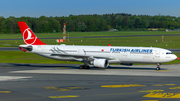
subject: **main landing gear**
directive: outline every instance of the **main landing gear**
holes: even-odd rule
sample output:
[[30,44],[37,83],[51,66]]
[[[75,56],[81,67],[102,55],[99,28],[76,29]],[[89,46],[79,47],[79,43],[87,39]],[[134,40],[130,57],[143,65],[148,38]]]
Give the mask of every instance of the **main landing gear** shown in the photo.
[[80,64],[79,69],[90,69],[90,66],[88,65],[81,65]]
[[160,65],[162,64],[158,63],[157,66],[156,70],[160,70]]
[[79,68],[80,69],[90,69],[90,66],[86,63],[88,63],[88,59],[84,58],[86,59],[83,59],[84,65],[80,65]]

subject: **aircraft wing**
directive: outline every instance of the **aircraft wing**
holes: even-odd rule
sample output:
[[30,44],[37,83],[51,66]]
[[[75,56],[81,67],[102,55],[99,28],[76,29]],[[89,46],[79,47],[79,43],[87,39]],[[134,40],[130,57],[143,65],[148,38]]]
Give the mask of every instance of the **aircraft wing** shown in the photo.
[[97,58],[101,58],[109,60],[114,60],[116,58],[112,57],[100,56],[93,56],[87,55],[73,54],[51,54],[51,56],[62,56],[69,57],[80,58],[84,59],[83,58],[93,59]]

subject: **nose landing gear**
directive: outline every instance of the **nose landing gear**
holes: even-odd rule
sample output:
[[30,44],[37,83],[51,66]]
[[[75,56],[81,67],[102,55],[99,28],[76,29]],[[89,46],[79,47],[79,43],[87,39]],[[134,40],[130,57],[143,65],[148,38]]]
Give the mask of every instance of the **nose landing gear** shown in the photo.
[[156,70],[160,70],[160,65],[162,64],[158,63],[157,66]]

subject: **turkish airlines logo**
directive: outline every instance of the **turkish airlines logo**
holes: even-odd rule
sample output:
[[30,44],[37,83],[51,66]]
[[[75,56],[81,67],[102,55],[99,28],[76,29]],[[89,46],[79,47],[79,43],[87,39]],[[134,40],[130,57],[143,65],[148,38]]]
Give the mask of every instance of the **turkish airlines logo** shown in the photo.
[[27,44],[33,44],[36,40],[37,38],[30,29],[31,28],[26,28],[28,29],[24,30],[23,35],[24,42]]

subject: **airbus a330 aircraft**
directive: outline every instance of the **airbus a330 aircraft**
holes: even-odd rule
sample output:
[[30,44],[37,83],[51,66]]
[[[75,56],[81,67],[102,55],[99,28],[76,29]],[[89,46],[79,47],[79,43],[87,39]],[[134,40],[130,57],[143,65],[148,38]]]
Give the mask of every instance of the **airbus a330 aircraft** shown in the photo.
[[94,67],[103,68],[107,68],[110,62],[111,63],[119,63],[123,65],[133,65],[133,63],[156,63],[157,65],[157,70],[160,70],[160,64],[163,63],[172,61],[176,59],[177,57],[176,55],[172,54],[172,52],[166,49],[149,47],[128,47],[122,46],[124,47],[112,46],[85,46],[65,45],[64,44],[58,45],[47,45],[38,39],[37,37],[25,22],[18,22],[21,31],[25,44],[26,45],[19,45],[19,48],[23,51],[28,51],[45,57],[58,60],[73,61],[79,61],[84,63],[84,65],[80,65],[79,68],[82,69],[88,69],[91,67],[87,64],[93,65]]

